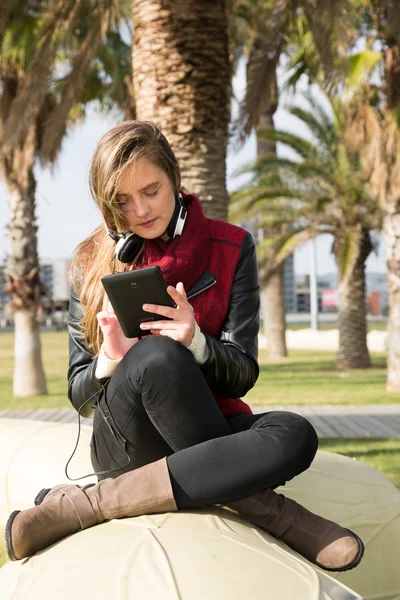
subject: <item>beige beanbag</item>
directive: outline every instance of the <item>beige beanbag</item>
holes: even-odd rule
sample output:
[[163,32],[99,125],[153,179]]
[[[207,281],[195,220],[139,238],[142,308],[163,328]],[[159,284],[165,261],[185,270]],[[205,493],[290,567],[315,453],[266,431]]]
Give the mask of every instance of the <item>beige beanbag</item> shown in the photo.
[[214,509],[132,518],[108,522],[70,537],[46,551],[20,563],[9,563],[0,570],[0,587],[2,600],[41,600],[46,599],[95,598],[101,600],[291,600],[359,600],[361,597],[303,561],[269,536],[252,527],[227,510]]
[[[14,419],[0,418],[0,526],[4,526],[10,513],[14,510],[24,509],[33,505],[33,500],[40,489],[44,487],[51,487],[56,483],[69,482],[64,472],[65,465],[71,455],[76,442],[78,429],[77,424],[36,421],[24,419]],[[68,472],[71,477],[80,477],[93,471],[90,459],[89,443],[92,429],[86,425],[81,427],[81,434],[78,449],[70,464]],[[84,484],[98,481],[94,476],[76,483]]]
[[[328,575],[316,568],[269,535],[222,507],[112,521],[71,536],[29,559],[15,563],[7,563],[0,571],[0,597],[4,600],[12,600],[82,597],[87,593],[91,597],[106,598],[186,600],[207,599],[253,599],[294,600],[333,599],[348,600],[361,597],[371,600],[394,600],[400,598],[400,493],[383,475],[357,461],[333,453],[318,452],[311,468],[278,490],[299,501],[311,510],[335,520],[358,533],[366,545],[365,556],[360,565],[352,571]],[[67,446],[60,465],[61,472],[75,442],[76,428],[63,425],[43,423],[32,425],[26,442],[32,449],[27,453],[25,444],[16,445],[14,456],[8,463],[11,476],[3,487],[8,493],[11,510],[32,505],[34,496],[40,488],[60,482],[59,477],[52,480],[37,468],[37,462],[56,471],[57,459],[49,454],[49,447]],[[75,477],[90,471],[89,449],[82,444],[84,465],[74,464]],[[8,428],[3,419],[0,429],[0,457],[6,430],[12,438],[17,431]],[[28,495],[28,487],[30,496],[19,506],[15,506],[15,497]],[[43,444],[42,436],[48,436],[54,440],[50,445]],[[35,452],[35,437],[40,438]],[[22,477],[33,480],[16,482]],[[18,495],[10,489],[14,486],[18,489]]]

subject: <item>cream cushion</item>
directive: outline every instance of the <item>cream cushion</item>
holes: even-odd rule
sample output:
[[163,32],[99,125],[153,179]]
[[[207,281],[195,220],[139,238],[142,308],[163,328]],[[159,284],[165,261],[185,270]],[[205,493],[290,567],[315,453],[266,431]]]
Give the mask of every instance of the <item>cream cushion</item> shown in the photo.
[[266,600],[360,600],[360,596],[298,558],[269,536],[256,530],[227,510],[214,508],[180,513],[132,518],[108,522],[70,537],[46,551],[20,563],[6,564],[0,571],[1,600],[30,600],[84,598],[95,598],[101,600]]
[[[77,424],[36,421],[25,419],[14,419],[0,418],[0,526],[5,524],[10,513],[14,510],[24,509],[33,505],[33,500],[40,489],[44,487],[51,487],[56,483],[69,482],[64,472],[65,465],[71,455],[76,442],[78,429]],[[91,433],[91,428],[87,426],[82,426],[78,450],[71,462],[68,472],[71,477],[79,477],[93,471],[90,460],[89,445]],[[94,476],[76,483],[84,484],[98,481]]]
[[[358,533],[366,545],[365,557],[357,568],[349,572],[328,574],[314,567],[271,536],[238,517],[235,513],[220,506],[176,513],[147,516],[111,521],[69,537],[31,558],[17,563],[7,563],[0,571],[0,598],[13,600],[82,597],[86,594],[100,598],[195,600],[205,598],[297,600],[332,599],[348,600],[363,597],[369,600],[394,600],[400,598],[400,493],[383,475],[355,460],[331,453],[318,452],[312,467],[279,490],[315,512],[337,521]],[[0,457],[10,440],[18,438],[8,459],[1,458],[1,478],[2,504],[9,511],[31,505],[38,489],[66,480],[62,471],[76,440],[76,426],[22,421],[18,424],[12,420],[3,419],[0,424]],[[81,455],[70,465],[75,477],[91,471],[87,445],[91,431],[86,428],[81,446]],[[22,443],[24,427],[26,440]]]

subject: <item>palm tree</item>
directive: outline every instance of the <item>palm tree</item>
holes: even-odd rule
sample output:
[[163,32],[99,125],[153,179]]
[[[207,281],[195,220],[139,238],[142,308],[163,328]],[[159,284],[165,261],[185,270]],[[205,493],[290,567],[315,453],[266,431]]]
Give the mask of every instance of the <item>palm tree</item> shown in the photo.
[[[340,87],[349,90],[359,102],[353,101],[353,123],[351,129],[351,137],[355,148],[361,153],[371,188],[378,199],[383,213],[383,225],[388,281],[389,302],[387,391],[400,391],[400,365],[398,359],[398,349],[400,345],[400,329],[397,324],[400,320],[400,271],[399,266],[400,246],[400,226],[397,215],[400,196],[400,36],[400,7],[398,2],[393,0],[363,0],[360,4],[360,9],[355,29],[356,39],[362,36],[366,41],[364,49],[345,56],[340,65],[336,64],[331,71],[331,78],[335,88]],[[318,66],[312,60],[312,48],[299,44],[297,53],[292,57],[293,81],[298,80],[298,74],[307,73],[311,80],[319,79]],[[376,72],[380,75],[380,83],[377,84]]]
[[15,325],[14,396],[28,396],[48,393],[42,365],[40,340],[37,316],[43,291],[39,276],[39,262],[37,248],[37,234],[34,165],[38,157],[44,167],[54,163],[69,125],[83,117],[85,104],[98,97],[105,104],[111,92],[106,76],[111,64],[101,63],[98,53],[105,41],[109,30],[119,21],[120,3],[115,0],[92,2],[88,0],[51,0],[45,2],[39,0],[22,6],[9,2],[2,14],[0,37],[0,61],[1,83],[0,110],[0,170],[8,189],[10,213],[10,248],[5,272],[7,291],[11,294]]
[[[237,0],[233,5],[232,24],[236,63],[240,55],[247,55],[246,84],[246,94],[240,108],[240,114],[234,125],[239,140],[244,141],[254,128],[256,132],[257,146],[257,157],[276,156],[276,143],[268,139],[259,134],[262,129],[274,127],[273,117],[278,106],[278,89],[276,71],[280,56],[286,44],[283,33],[288,27],[289,14],[285,9],[285,2],[252,2]],[[280,264],[267,280],[261,294],[264,320],[264,328],[268,352],[271,358],[281,358],[287,356],[283,273],[284,265]]]
[[[348,25],[354,18],[352,2],[330,3],[322,2],[316,7],[308,0],[234,0],[233,5],[233,29],[236,40],[236,54],[245,54],[247,58],[247,79],[246,92],[235,127],[239,141],[244,141],[254,128],[257,136],[257,155],[259,159],[268,155],[276,156],[276,145],[273,140],[265,138],[260,132],[266,128],[271,129],[274,125],[273,120],[278,104],[277,70],[281,57],[299,45],[303,48],[312,44],[312,55],[308,55],[308,63],[318,65],[319,71],[329,75],[337,58],[336,45],[340,41],[342,49],[347,48],[351,40],[352,28]],[[286,337],[285,310],[282,304],[283,292],[283,265],[280,265],[268,279],[262,294],[265,320],[265,329],[269,352],[272,357],[286,357]],[[300,70],[295,75],[300,76]]]
[[373,86],[368,85],[368,106],[355,112],[354,121],[365,160],[369,166],[371,175],[371,185],[378,196],[383,213],[383,228],[385,239],[385,250],[388,275],[389,308],[388,331],[387,391],[400,392],[400,365],[398,359],[400,340],[400,224],[399,220],[400,188],[400,30],[400,4],[393,0],[383,0],[379,2],[373,0],[370,16],[371,26],[371,36],[375,35],[382,45],[383,80],[381,88],[376,94]]
[[366,342],[365,261],[373,248],[369,231],[380,225],[380,214],[376,199],[370,194],[359,152],[353,150],[346,137],[348,112],[338,99],[331,102],[332,116],[309,96],[311,111],[293,107],[290,112],[305,124],[313,136],[313,141],[307,141],[296,135],[282,131],[266,130],[263,135],[289,147],[300,157],[300,161],[287,158],[268,157],[247,168],[254,173],[253,184],[249,189],[243,188],[234,196],[232,216],[260,214],[264,226],[271,235],[260,250],[264,263],[263,279],[267,279],[276,267],[302,242],[321,233],[331,233],[334,237],[333,250],[339,273],[339,349],[336,362],[339,368],[365,368],[371,364]]
[[228,138],[231,74],[229,55],[227,22],[225,0],[204,0],[200,2],[181,0],[132,0],[134,30],[132,54],[133,74],[133,86],[138,119],[155,121],[170,141],[181,167],[183,187],[198,195],[208,216],[225,220],[227,216],[228,198],[226,187],[226,150]]

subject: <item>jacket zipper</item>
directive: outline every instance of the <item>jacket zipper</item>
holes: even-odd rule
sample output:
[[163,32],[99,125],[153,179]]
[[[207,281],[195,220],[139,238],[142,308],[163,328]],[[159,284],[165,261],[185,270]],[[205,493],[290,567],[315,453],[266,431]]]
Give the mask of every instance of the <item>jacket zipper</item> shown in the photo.
[[208,284],[204,287],[187,297],[188,300],[196,296],[202,292],[205,291],[217,283],[217,280],[214,278],[213,282],[209,284]]

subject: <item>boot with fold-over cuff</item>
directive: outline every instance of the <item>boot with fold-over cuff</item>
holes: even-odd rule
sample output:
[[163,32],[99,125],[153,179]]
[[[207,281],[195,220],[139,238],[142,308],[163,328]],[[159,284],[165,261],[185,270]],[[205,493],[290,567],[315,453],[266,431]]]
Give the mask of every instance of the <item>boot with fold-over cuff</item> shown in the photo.
[[81,487],[69,484],[59,485],[49,490],[42,490],[35,499],[36,506],[23,511],[16,511],[11,514],[6,525],[6,549],[10,560],[18,560],[30,556],[69,535],[110,519],[176,511],[177,507],[174,498],[166,458],[157,461],[119,476],[114,479],[108,478],[97,483]]
[[240,515],[268,532],[285,543],[293,550],[314,564],[327,571],[343,571],[355,568],[360,562],[364,553],[364,545],[360,538],[353,532],[333,522],[311,512],[293,500],[275,492],[268,488],[250,497],[226,504],[237,511]]

